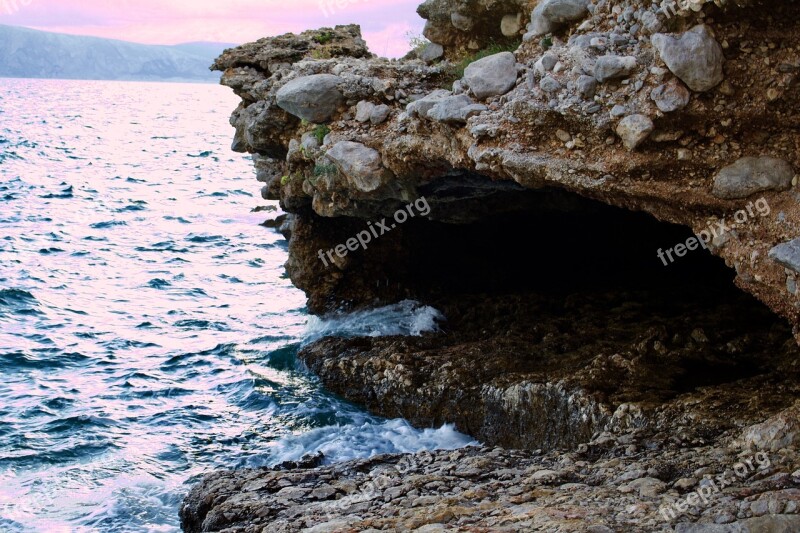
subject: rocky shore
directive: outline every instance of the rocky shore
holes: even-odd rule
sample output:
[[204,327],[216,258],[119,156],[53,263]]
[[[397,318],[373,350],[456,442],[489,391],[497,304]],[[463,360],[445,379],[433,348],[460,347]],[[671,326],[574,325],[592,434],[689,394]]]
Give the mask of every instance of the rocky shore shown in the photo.
[[269,38],[227,51],[213,65],[243,102],[233,113],[234,150],[252,152],[264,198],[279,200],[290,217],[275,224],[289,239],[288,272],[316,314],[338,313],[411,299],[441,311],[439,330],[416,337],[324,338],[302,349],[300,359],[329,389],[382,415],[406,418],[421,428],[453,423],[485,446],[328,464],[321,458],[279,468],[211,473],[190,492],[180,513],[186,531],[576,531],[787,532],[800,530],[799,378],[800,300],[800,212],[796,173],[800,166],[800,5],[794,2],[733,0],[644,3],[627,0],[427,1],[419,7],[429,42],[397,61],[371,55],[355,25]]

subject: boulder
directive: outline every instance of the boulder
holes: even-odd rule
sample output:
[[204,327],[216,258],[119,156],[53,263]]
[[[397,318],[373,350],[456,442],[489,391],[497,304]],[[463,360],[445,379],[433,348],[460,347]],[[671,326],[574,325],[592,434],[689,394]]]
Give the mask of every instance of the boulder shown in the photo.
[[554,78],[551,76],[546,76],[541,80],[539,85],[542,90],[547,93],[557,92],[562,88],[561,84]]
[[584,18],[590,13],[587,8],[588,4],[588,0],[543,0],[536,7],[532,13],[527,36],[532,37],[536,37],[551,33],[566,23]]
[[475,96],[480,100],[493,96],[506,94],[515,86],[517,78],[516,61],[514,54],[510,52],[502,52],[481,59],[472,63],[466,68],[464,78]]
[[295,116],[313,123],[322,123],[329,122],[338,109],[344,102],[344,97],[337,87],[344,81],[340,77],[328,74],[317,74],[294,79],[279,89],[276,96],[277,105],[289,113]]
[[521,12],[516,14],[509,14],[504,16],[501,20],[501,33],[506,37],[518,37],[519,34],[522,28],[522,16]]
[[579,95],[586,100],[590,100],[595,97],[597,86],[597,81],[594,77],[586,75],[581,75],[576,82],[576,87]]
[[444,56],[444,49],[442,45],[435,43],[429,43],[425,45],[420,54],[420,59],[427,63],[432,63],[437,60],[440,59]]
[[327,156],[348,180],[355,189],[361,192],[372,192],[379,188],[384,182],[384,178],[387,172],[383,166],[381,156],[379,152],[360,143],[348,141],[342,141],[337,143],[327,152]]
[[691,89],[698,92],[704,92],[714,88],[722,82],[724,78],[723,66],[724,62],[723,49],[713,36],[707,25],[698,25],[678,37],[660,33],[652,36],[651,42],[668,68]]
[[756,193],[769,190],[784,191],[791,187],[794,174],[792,166],[787,162],[779,158],[764,156],[766,157],[745,157],[719,171],[714,180],[712,192],[714,196],[724,199],[735,199],[746,198]]

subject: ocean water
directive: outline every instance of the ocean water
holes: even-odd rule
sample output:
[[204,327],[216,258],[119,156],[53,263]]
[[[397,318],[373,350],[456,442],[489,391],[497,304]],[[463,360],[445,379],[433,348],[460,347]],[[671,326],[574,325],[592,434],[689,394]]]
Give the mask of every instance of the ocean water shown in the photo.
[[401,420],[382,420],[328,393],[295,360],[300,344],[327,334],[416,334],[436,327],[438,312],[411,302],[329,320],[307,317],[302,295],[285,276],[286,244],[279,235],[258,225],[272,213],[252,211],[258,206],[278,208],[260,199],[249,158],[228,151],[232,132],[227,119],[238,100],[228,89],[212,85],[0,79],[0,531],[178,531],[178,508],[192,481],[212,469],[276,464],[321,449],[331,461],[388,452],[465,446],[471,440],[448,427],[417,431]]

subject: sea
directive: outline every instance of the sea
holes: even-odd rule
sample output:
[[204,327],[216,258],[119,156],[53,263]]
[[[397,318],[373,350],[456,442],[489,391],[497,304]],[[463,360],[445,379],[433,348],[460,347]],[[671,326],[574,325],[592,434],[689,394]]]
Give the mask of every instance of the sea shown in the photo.
[[217,85],[88,81],[0,79],[0,532],[179,532],[178,508],[192,484],[214,469],[263,467],[322,451],[329,462],[386,453],[462,447],[473,442],[449,426],[417,430],[404,421],[379,418],[327,392],[296,358],[299,347],[324,335],[417,335],[437,328],[442,316],[435,310],[410,301],[364,312],[321,319],[307,315],[304,293],[293,287],[284,270],[288,247],[282,236],[260,224],[280,214],[278,203],[262,201],[249,156],[229,151],[233,132],[227,118],[239,102],[229,89]]

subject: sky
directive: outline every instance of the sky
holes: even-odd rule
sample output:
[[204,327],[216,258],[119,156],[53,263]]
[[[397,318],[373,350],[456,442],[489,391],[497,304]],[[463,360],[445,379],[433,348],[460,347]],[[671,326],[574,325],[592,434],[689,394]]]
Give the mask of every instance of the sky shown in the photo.
[[0,24],[22,26],[48,31],[119,39],[149,44],[174,44],[197,41],[244,43],[263,37],[340,24],[358,23],[373,53],[389,57],[403,56],[409,49],[409,33],[420,35],[424,22],[415,12],[421,0],[0,0]]

